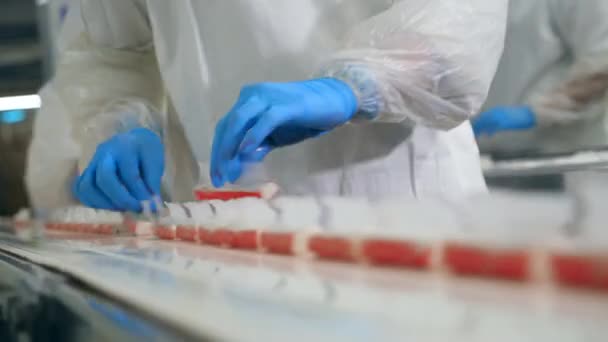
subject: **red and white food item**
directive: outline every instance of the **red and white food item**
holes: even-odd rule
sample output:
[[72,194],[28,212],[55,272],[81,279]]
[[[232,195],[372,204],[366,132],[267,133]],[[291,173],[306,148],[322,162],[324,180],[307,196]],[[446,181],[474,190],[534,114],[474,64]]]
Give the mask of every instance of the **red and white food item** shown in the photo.
[[192,219],[188,213],[188,209],[184,205],[177,203],[166,203],[166,209],[164,212],[165,216],[161,217],[155,229],[155,235],[161,239],[170,240],[176,239],[178,228],[181,226],[180,233],[184,233],[183,227],[189,227],[193,225]]
[[597,290],[608,291],[608,234],[602,221],[598,216],[592,220],[588,220],[583,226],[579,226],[578,230],[574,236],[562,239],[559,243],[553,243],[550,248],[550,265],[554,281],[561,286],[593,289]]
[[199,239],[201,243],[216,246],[229,247],[232,245],[235,233],[231,227],[239,214],[233,201],[228,201],[214,200],[209,202],[213,214],[207,221],[202,223],[199,227]]
[[571,203],[566,200],[562,201],[542,196],[528,196],[524,198],[510,194],[495,195],[497,196],[486,196],[480,201],[471,200],[459,205],[457,209],[460,216],[461,229],[458,234],[446,238],[443,253],[443,262],[452,273],[465,276],[476,276],[517,281],[527,281],[545,278],[548,271],[545,254],[539,252],[539,246],[543,246],[553,236],[559,235],[559,229],[567,223],[571,213]]
[[280,187],[275,183],[272,182],[268,182],[259,187],[259,190],[261,198],[268,201],[274,198],[278,195],[280,191]]
[[309,237],[312,233],[320,231],[320,222],[321,210],[319,204],[314,198],[300,197],[279,197],[271,202],[271,206],[275,209],[276,215],[275,223],[265,230],[261,231],[259,244],[261,249],[269,253],[285,255],[292,255],[305,256],[310,255],[307,248],[307,242]]
[[133,217],[129,215],[125,215],[123,219],[123,225],[130,234],[137,236],[150,236],[154,235],[154,223],[148,219]]
[[428,269],[440,267],[441,240],[457,231],[457,220],[452,211],[439,200],[426,200],[388,200],[378,203],[375,207],[378,222],[376,231],[366,236],[361,243],[362,255],[366,262],[372,265],[409,268],[414,269]]
[[85,227],[85,231],[91,231],[95,233],[106,235],[111,235],[124,233],[125,231],[123,223],[124,223],[124,219],[121,213],[108,211],[97,211],[97,218],[95,221],[94,227]]
[[222,189],[206,188],[202,187],[194,191],[196,199],[200,201],[212,201],[216,200],[225,201],[236,200],[246,198],[257,198],[267,200],[274,198],[279,193],[279,186],[275,183],[269,182],[253,189],[241,189],[237,188],[231,189],[232,188]]
[[176,229],[175,220],[169,217],[164,217],[159,220],[156,224],[154,231],[155,236],[163,240],[174,240],[176,236]]
[[266,200],[254,198],[245,198],[233,202],[239,214],[236,215],[231,227],[234,233],[233,239],[230,243],[230,247],[248,250],[257,250],[260,246],[260,239],[263,232],[274,226],[277,219],[277,214],[270,206]]
[[[54,211],[51,215],[49,221],[45,225],[46,229],[53,230],[66,231],[87,234],[113,234],[119,232],[122,226],[122,215],[118,213],[112,213],[107,211],[97,210],[85,207],[76,206]],[[101,229],[100,227],[108,226],[108,229]]]
[[177,239],[190,242],[199,242],[199,228],[201,220],[203,220],[205,216],[211,215],[211,211],[208,204],[204,202],[188,202],[181,205],[187,217],[182,219],[176,218],[175,220],[176,226],[176,230],[175,234]]
[[210,202],[204,201],[202,202],[190,203],[186,206],[190,209],[197,231],[197,241],[200,243],[208,243],[210,228],[211,221],[213,220],[215,214]]
[[336,198],[325,198],[321,200],[322,210],[322,215],[321,219],[322,231],[311,235],[307,244],[309,252],[320,259],[349,262],[355,262],[362,261],[361,248],[361,242],[362,238],[377,229],[377,219],[372,207],[367,201],[358,199]]
[[31,225],[31,215],[29,209],[22,209],[17,212],[13,218],[14,225],[17,230],[27,229],[26,228]]
[[[445,270],[455,275],[517,281],[551,281],[562,286],[608,290],[608,236],[600,208],[595,208],[592,215],[581,215],[567,236],[565,228],[574,216],[572,200],[566,196],[559,197],[495,195],[456,201],[426,199],[412,200],[393,200],[372,204],[364,200],[349,198],[278,197],[269,202],[258,197],[248,197],[230,201],[215,200],[206,202],[168,203],[166,213],[154,227],[154,234],[162,239],[191,241],[223,247],[335,261],[356,262],[374,266],[427,270]],[[52,212],[46,229],[91,234],[117,234],[127,231],[136,233],[139,222],[131,222],[124,214],[81,207],[71,207]],[[14,218],[14,223],[30,221],[24,213]],[[243,255],[232,253],[240,259]]]
[[574,252],[558,251],[551,253],[550,260],[554,280],[560,285],[569,287],[586,288],[608,291],[608,253],[605,249],[604,252]]
[[521,281],[525,281],[530,279],[532,274],[533,258],[533,254],[528,248],[512,246],[514,247],[496,245],[492,246],[468,242],[449,242],[445,244],[443,252],[445,264],[454,274],[497,278]]
[[177,223],[176,230],[175,234],[177,239],[184,241],[193,242],[198,242],[198,228],[193,220],[185,220]]
[[[98,225],[102,223],[108,223],[108,221],[111,217],[110,215],[100,211],[99,212],[95,210],[90,208],[77,207],[73,209],[73,214],[71,218],[72,222],[72,231],[79,233],[90,234],[94,234],[98,233]],[[115,231],[111,230],[109,234],[111,234]]]

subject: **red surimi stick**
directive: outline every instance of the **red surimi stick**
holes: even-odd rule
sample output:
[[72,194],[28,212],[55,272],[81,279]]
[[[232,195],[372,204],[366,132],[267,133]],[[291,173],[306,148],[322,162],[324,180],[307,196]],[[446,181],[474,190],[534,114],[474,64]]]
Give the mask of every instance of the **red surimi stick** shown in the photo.
[[431,245],[427,243],[419,243],[410,241],[394,239],[372,238],[365,238],[361,244],[361,253],[363,257],[369,264],[381,266],[386,266],[403,267],[419,269],[426,269],[431,266],[432,254],[433,250]]
[[349,262],[355,262],[357,259],[357,243],[353,239],[336,235],[313,234],[308,241],[308,249],[312,254],[320,259]]
[[290,231],[286,232],[278,231],[264,231],[260,233],[260,247],[265,251],[269,253],[275,254],[286,255],[294,255],[295,233]]
[[210,234],[209,242],[211,245],[227,247],[231,245],[235,236],[235,232],[228,228],[218,228],[211,231]]
[[250,250],[257,250],[259,247],[259,243],[258,243],[260,232],[259,230],[243,230],[239,231],[236,231],[231,245],[230,246],[237,249]]
[[208,228],[199,226],[198,230],[199,242],[203,244],[210,244],[211,238],[210,230]]
[[155,236],[159,238],[159,239],[168,240],[174,240],[175,238],[175,226],[167,225],[157,225],[154,230]]
[[204,189],[195,190],[195,198],[200,201],[210,201],[215,200],[226,201],[247,198],[272,199],[279,191],[279,189],[277,185],[273,183],[265,183],[256,190],[226,190]]
[[262,198],[262,195],[260,191],[231,191],[227,190],[223,191],[211,190],[196,190],[195,195],[196,199],[200,201],[208,201],[215,200],[226,201],[244,198]]
[[557,252],[550,256],[553,275],[554,279],[558,284],[570,287],[592,288],[602,290],[608,290],[608,253],[598,254],[578,254]]
[[198,231],[196,226],[192,225],[178,225],[175,232],[176,238],[185,241],[193,242],[197,242],[198,240]]
[[514,248],[484,247],[467,243],[450,242],[445,244],[443,252],[443,264],[454,274],[466,276],[476,276],[497,278],[521,281],[529,280],[531,276],[533,263],[532,253],[525,248]]

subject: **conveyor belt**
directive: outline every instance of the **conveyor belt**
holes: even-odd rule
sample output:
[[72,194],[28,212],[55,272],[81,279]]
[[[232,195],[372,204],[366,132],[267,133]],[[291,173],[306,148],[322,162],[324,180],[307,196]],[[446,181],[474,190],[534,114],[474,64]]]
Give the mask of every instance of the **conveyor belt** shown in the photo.
[[515,341],[607,341],[608,327],[605,323],[608,310],[608,298],[589,293],[553,289],[542,286],[454,278],[445,275],[335,264],[220,249],[173,241],[169,242],[137,237],[107,237],[53,240],[40,242],[35,246],[3,240],[0,244],[1,249],[72,275],[89,285],[145,312],[200,337],[211,336],[230,341],[444,341],[492,341],[497,339]]
[[571,154],[559,154],[546,156],[540,155],[535,158],[528,158],[501,160],[494,160],[487,158],[482,159],[482,166],[484,170],[484,175],[488,177],[527,176],[553,174],[558,174],[575,171],[604,170],[608,168],[608,151],[584,151]]

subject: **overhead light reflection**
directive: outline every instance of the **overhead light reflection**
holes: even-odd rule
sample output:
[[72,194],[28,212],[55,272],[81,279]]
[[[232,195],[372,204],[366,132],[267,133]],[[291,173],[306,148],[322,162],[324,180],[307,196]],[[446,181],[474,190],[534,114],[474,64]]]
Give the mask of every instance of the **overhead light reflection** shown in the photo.
[[0,112],[4,111],[23,110],[32,109],[36,109],[40,108],[41,104],[41,98],[37,95],[24,95],[22,96],[0,97]]

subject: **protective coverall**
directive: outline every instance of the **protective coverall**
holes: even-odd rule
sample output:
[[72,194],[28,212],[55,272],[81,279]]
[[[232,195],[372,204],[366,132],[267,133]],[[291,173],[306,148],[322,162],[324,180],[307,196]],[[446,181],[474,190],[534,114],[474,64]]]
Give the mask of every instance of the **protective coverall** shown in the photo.
[[[469,121],[485,100],[502,51],[506,21],[507,0],[405,0],[401,1],[381,0],[300,0],[285,2],[266,0],[244,1],[82,0],[80,33],[66,44],[60,58],[56,76],[43,93],[43,116],[58,110],[66,113],[79,154],[78,173],[85,169],[98,145],[118,133],[143,126],[161,135],[166,150],[166,166],[163,184],[166,199],[188,200],[197,184],[208,182],[207,173],[214,127],[234,103],[242,86],[254,82],[284,82],[321,77],[335,77],[351,85],[360,105],[376,110],[372,119],[362,115],[328,134],[272,152],[263,162],[269,179],[277,181],[285,192],[361,196],[376,199],[389,196],[461,196],[486,190],[479,164],[478,151]],[[53,137],[38,124],[29,165],[31,176],[50,156],[33,153],[37,147],[50,144]],[[45,180],[29,178],[30,187],[57,194],[69,190],[69,184],[35,185]],[[47,97],[57,99],[56,105],[44,104]],[[41,206],[52,206],[56,203],[37,203]]]
[[[583,147],[604,146],[608,141],[608,136],[605,123],[606,111],[606,95],[608,85],[608,2],[601,0],[580,1],[558,0],[542,0],[536,1],[510,0],[508,26],[504,53],[484,109],[490,111],[500,108],[504,120],[494,120],[498,127],[492,130],[503,131],[491,136],[479,136],[480,149],[486,152],[514,152],[524,150],[532,150],[540,152],[564,152]],[[533,121],[525,112],[529,108]]]

